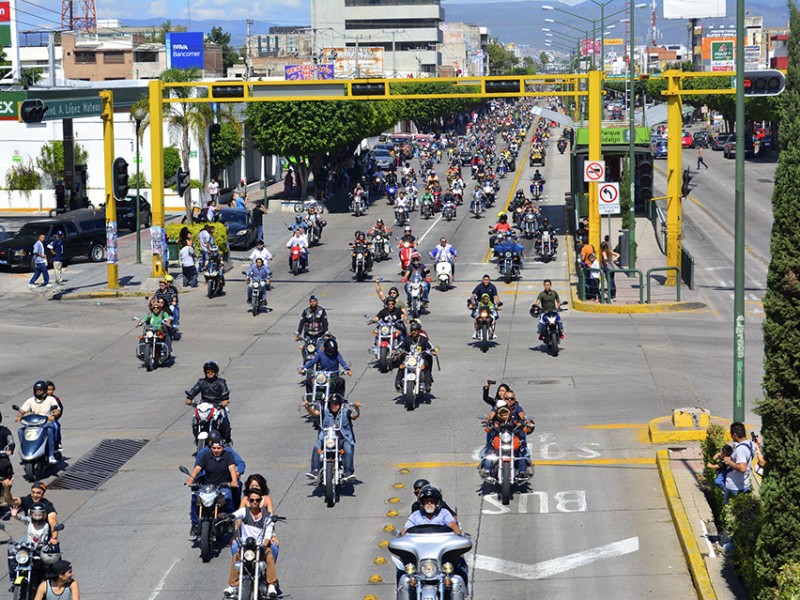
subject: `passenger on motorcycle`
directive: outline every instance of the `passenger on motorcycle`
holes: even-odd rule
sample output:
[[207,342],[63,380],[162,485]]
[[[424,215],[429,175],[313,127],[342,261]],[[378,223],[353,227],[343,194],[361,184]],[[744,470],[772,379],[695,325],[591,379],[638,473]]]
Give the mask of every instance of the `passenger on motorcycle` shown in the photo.
[[405,272],[404,271],[402,281],[406,284],[405,289],[407,296],[407,301],[410,306],[411,302],[411,289],[409,281],[414,274],[418,273],[422,279],[423,297],[423,305],[426,307],[429,301],[430,281],[430,271],[425,265],[421,263],[421,256],[418,252],[414,252],[411,256],[411,260]]
[[370,245],[363,231],[357,230],[354,235],[354,240],[348,245],[352,251],[353,249],[351,263],[351,271],[355,273],[357,259],[355,250],[357,246],[362,246],[365,257],[365,265],[366,271],[372,271],[373,263],[372,253],[370,249]]
[[[339,394],[333,394],[330,398],[322,416],[322,424],[316,443],[312,452],[311,469],[306,475],[311,479],[318,480],[321,466],[321,452],[324,439],[324,429],[329,427],[336,426],[343,441],[342,447],[343,455],[344,481],[354,480],[354,447],[356,443],[353,428],[353,422],[359,418],[361,403],[357,402],[353,404],[349,403]],[[311,403],[304,401],[303,405],[309,414],[316,418],[320,417],[320,411]]]
[[[520,442],[518,450],[516,468],[523,474],[530,476],[531,472],[531,461],[527,444],[527,435],[533,432],[536,424],[531,420],[526,419],[523,411],[514,409],[515,397],[514,392],[508,391],[505,396],[506,400],[499,400],[495,409],[488,414],[485,422],[489,430],[487,434],[487,441],[482,456],[493,453],[493,440],[503,425],[512,424],[516,428],[516,432]],[[486,476],[491,469],[491,463],[484,459],[480,467]]]
[[509,232],[512,228],[510,223],[508,223],[508,217],[506,213],[502,212],[498,214],[498,221],[493,228],[493,231],[497,234],[503,234]]
[[[428,393],[432,387],[433,379],[432,372],[433,358],[436,354],[436,350],[432,345],[427,335],[421,335],[422,331],[422,326],[418,321],[414,321],[410,327],[409,335],[399,345],[395,359],[398,365],[401,363],[406,354],[416,347],[424,352],[423,357],[425,368],[422,372],[423,382]],[[395,390],[402,391],[403,369],[397,369],[395,381]]]
[[289,229],[295,233],[298,229],[303,229],[304,232],[308,225],[306,224],[302,214],[297,214],[295,217],[295,222],[290,225]]
[[309,306],[302,312],[294,340],[298,341],[303,337],[319,338],[328,332],[329,326],[327,314],[325,309],[319,306],[317,296],[312,294],[309,298]]
[[11,479],[2,480],[3,492],[3,501],[11,508],[17,508],[21,510],[23,514],[28,514],[34,505],[40,504],[45,507],[47,520],[50,527],[50,537],[49,542],[52,546],[58,544],[58,532],[54,529],[58,523],[58,517],[57,512],[53,504],[48,500],[44,498],[46,490],[46,485],[41,482],[34,482],[31,486],[31,490],[28,495],[19,497],[13,497],[11,493],[12,483]]
[[[220,487],[220,492],[224,495],[225,503],[222,512],[230,514],[236,509],[233,501],[232,488],[238,487],[238,475],[232,452],[226,449],[220,440],[210,446],[210,454],[199,453],[196,459],[195,465],[185,485],[193,485],[197,479],[201,478],[204,484],[210,484],[220,486],[228,483],[228,487]],[[192,494],[190,511],[191,527],[190,535],[196,536],[199,532],[199,514],[196,500]]]
[[[308,265],[308,247],[309,247],[307,235],[305,235],[302,225],[300,228],[294,230],[294,234],[286,244],[286,248],[290,249],[296,246],[301,248],[301,266],[306,269]],[[288,258],[290,268],[291,266],[291,251]]]
[[438,262],[440,258],[450,263],[452,268],[452,275],[453,281],[455,274],[455,259],[458,255],[457,250],[452,245],[448,243],[445,237],[442,237],[439,244],[429,253],[434,262]]
[[[41,503],[35,503],[27,512],[21,511],[19,507],[13,507],[10,512],[13,517],[26,524],[26,534],[8,545],[8,557],[9,579],[13,584],[15,578],[17,565],[16,556],[17,549],[16,544],[24,543],[41,544],[46,546],[41,551],[48,555],[48,560],[53,555],[57,555],[54,560],[48,562],[45,556],[40,556],[44,568],[59,558],[57,547],[49,548],[54,544],[50,542],[51,529],[47,519],[47,507]],[[39,585],[36,581],[31,585]]]
[[55,465],[58,461],[54,455],[57,450],[57,433],[55,421],[60,414],[61,410],[56,400],[47,391],[48,389],[45,381],[39,380],[34,384],[33,389],[34,395],[28,399],[21,405],[15,420],[18,424],[24,416],[33,414],[47,417],[47,423],[43,425],[47,439],[48,462]]
[[165,308],[163,299],[159,298],[151,301],[149,305],[150,311],[142,320],[143,323],[156,327],[163,333],[165,342],[171,353],[172,347],[172,342],[171,329],[173,318]]
[[263,240],[260,239],[256,241],[256,248],[252,251],[248,257],[251,263],[255,263],[256,259],[261,258],[264,264],[268,265],[273,258],[273,256],[270,252],[265,246]]
[[384,223],[383,219],[379,218],[376,222],[374,226],[367,232],[370,237],[374,237],[378,235],[382,235],[388,239],[391,235],[391,231]]
[[376,315],[373,319],[377,322],[381,322],[385,320],[389,320],[393,322],[395,326],[399,331],[400,336],[398,341],[402,341],[406,334],[406,326],[405,326],[407,318],[404,310],[398,307],[395,298],[391,296],[386,298],[385,305]]
[[[245,274],[245,282],[248,284],[255,280],[256,281],[264,281],[265,286],[270,286],[271,272],[268,266],[264,263],[263,259],[259,257],[250,266]],[[246,302],[250,304],[252,297],[252,289],[250,285],[246,285],[247,295]]]
[[[498,310],[495,304],[492,302],[491,297],[488,293],[484,293],[472,304],[473,308],[471,315],[473,319],[476,319],[474,323],[474,331],[472,337],[474,339],[478,339],[478,323],[477,318],[481,311],[485,310],[489,312],[495,321],[498,319]],[[496,334],[493,328],[492,331],[492,339],[496,339]]]
[[[531,314],[535,314],[535,307],[541,308],[542,316],[538,319],[537,330],[539,340],[544,340],[544,330],[545,326],[543,317],[544,313],[552,311],[560,312],[561,302],[558,293],[552,289],[552,283],[550,279],[543,280],[543,289],[537,297],[531,308]],[[563,322],[558,314],[556,321],[559,329],[560,339],[564,338]]]
[[[317,353],[317,354],[304,364],[300,370],[304,372],[318,364],[318,370],[333,374],[331,377],[331,392],[342,395],[345,393],[345,382],[339,375],[340,366],[344,369],[348,376],[352,376],[352,371],[345,361],[338,349],[338,343],[334,338],[329,338],[324,341],[323,346]],[[311,380],[307,380],[307,393],[311,393],[311,387],[313,383]]]
[[166,275],[163,279],[159,281],[159,288],[155,293],[151,300],[163,300],[165,306],[173,318],[173,327],[177,329],[179,322],[179,315],[177,291],[167,278],[168,277],[172,278],[172,276]]
[[416,237],[412,233],[412,228],[409,226],[404,226],[404,235],[400,237],[399,242],[402,244],[407,242],[413,245],[416,243]]
[[511,232],[509,230],[501,242],[495,244],[494,249],[495,256],[500,256],[505,252],[511,250],[521,261],[523,257],[524,246],[518,243]]
[[403,536],[412,527],[423,525],[439,525],[450,527],[455,533],[461,536],[462,532],[452,512],[442,506],[442,496],[441,492],[437,487],[430,485],[425,485],[419,493],[418,500],[421,509],[412,512],[398,535]]
[[191,405],[195,397],[199,394],[202,402],[212,403],[221,413],[219,432],[223,439],[229,445],[231,441],[231,428],[227,409],[230,393],[225,379],[218,377],[219,367],[215,361],[207,361],[203,366],[204,377],[199,379],[191,389],[186,391],[186,404]]

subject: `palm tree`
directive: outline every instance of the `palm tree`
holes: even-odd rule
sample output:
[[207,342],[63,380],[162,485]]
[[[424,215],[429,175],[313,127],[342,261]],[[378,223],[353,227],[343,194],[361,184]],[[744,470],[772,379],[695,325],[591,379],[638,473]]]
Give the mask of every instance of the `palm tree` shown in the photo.
[[546,52],[542,51],[539,56],[539,61],[542,66],[542,71],[545,72],[550,61],[550,57]]

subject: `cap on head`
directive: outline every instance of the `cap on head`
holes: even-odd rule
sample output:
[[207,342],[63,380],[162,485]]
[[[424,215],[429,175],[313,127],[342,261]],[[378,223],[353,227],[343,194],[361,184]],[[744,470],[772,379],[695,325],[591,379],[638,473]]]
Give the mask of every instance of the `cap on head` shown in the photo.
[[49,571],[50,576],[54,578],[65,574],[73,568],[70,562],[65,560],[58,560],[50,566]]
[[314,294],[311,294],[309,298],[309,302],[314,301],[318,301],[318,297]]

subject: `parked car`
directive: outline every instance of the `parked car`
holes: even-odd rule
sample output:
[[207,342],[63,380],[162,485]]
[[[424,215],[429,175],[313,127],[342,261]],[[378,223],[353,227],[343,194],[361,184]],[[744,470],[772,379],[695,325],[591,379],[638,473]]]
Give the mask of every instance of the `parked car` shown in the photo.
[[724,147],[727,142],[732,136],[732,134],[719,134],[711,138],[710,145],[712,150],[717,151],[723,151]]
[[[134,193],[121,200],[116,200],[118,230],[123,229],[135,231],[136,227],[136,218],[134,210],[134,206],[136,199],[136,195]],[[151,226],[152,218],[151,207],[148,201],[141,195],[139,197],[139,208],[140,228],[147,229]]]
[[373,149],[374,150],[386,150],[387,152],[391,152],[395,150],[395,145],[392,143],[387,141],[387,142],[376,144]]
[[709,148],[709,141],[710,137],[708,133],[704,131],[700,131],[693,134],[693,147],[698,147]]
[[651,143],[651,149],[652,149],[654,158],[667,158],[668,148],[668,143],[666,138],[655,138]]
[[35,220],[24,224],[15,236],[0,243],[0,266],[11,268],[18,267],[25,269],[33,269],[33,246],[40,234],[45,234],[45,244],[55,237],[55,232],[61,230],[64,234],[64,257],[66,262],[74,258],[86,256],[94,262],[102,262],[105,257],[106,230],[104,212],[91,209],[81,209],[64,213],[57,217]]
[[[727,159],[732,159],[736,157],[736,141],[735,134],[731,134],[728,139],[723,148],[723,156]],[[745,148],[745,158],[753,158],[755,155],[755,150],[752,138],[746,135],[744,140]]]
[[227,232],[229,249],[242,249],[246,250],[252,247],[255,243],[257,235],[257,229],[252,220],[251,212],[247,210],[224,208],[219,213],[219,220],[225,225]]
[[692,135],[687,131],[683,131],[681,140],[683,148],[694,148],[694,139]]
[[391,169],[394,165],[394,161],[389,151],[384,149],[376,149],[371,152],[371,156],[375,161],[377,166],[382,169]]

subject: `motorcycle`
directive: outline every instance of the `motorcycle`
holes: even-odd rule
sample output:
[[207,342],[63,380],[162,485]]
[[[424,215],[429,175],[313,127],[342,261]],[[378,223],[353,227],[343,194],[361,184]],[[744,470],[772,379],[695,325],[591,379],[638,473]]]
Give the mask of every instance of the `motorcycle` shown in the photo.
[[361,216],[366,211],[366,207],[362,195],[357,195],[351,194],[351,198],[350,209],[351,213],[356,217]]
[[538,166],[540,167],[544,167],[545,163],[543,155],[541,152],[536,151],[531,153],[530,156],[529,166],[532,167]]
[[389,239],[384,235],[379,233],[369,237],[371,237],[374,255],[374,261],[379,262],[389,258]]
[[532,211],[528,211],[523,214],[521,225],[522,233],[526,239],[531,239],[535,236],[538,229],[538,222],[536,214]]
[[201,402],[197,403],[193,403],[194,413],[192,420],[192,430],[195,441],[196,449],[197,454],[206,446],[209,435],[212,431],[220,432],[220,426],[223,416],[224,409],[216,407],[214,404],[206,402]]
[[[225,517],[220,518],[225,504],[225,495],[221,489],[229,487],[228,484],[215,485],[211,484],[195,484],[190,485],[192,491],[197,493],[197,501],[199,524],[199,528],[200,555],[203,562],[209,562],[212,558],[216,542],[231,530],[230,524]],[[191,472],[184,466],[180,466],[178,470],[191,477]]]
[[487,208],[491,207],[495,201],[495,190],[491,182],[487,181],[484,185],[482,189],[483,196],[485,204]]
[[[377,327],[372,332],[375,337],[374,346],[370,351],[378,361],[378,365],[380,373],[386,373],[390,371],[392,366],[391,357],[399,344],[400,331],[392,320],[387,319],[377,322]],[[375,321],[370,321],[370,323],[375,323]]]
[[[20,422],[20,428],[17,433],[19,440],[19,454],[25,473],[25,478],[31,481],[37,481],[42,473],[49,467],[48,458],[52,451],[54,457],[61,461],[62,456],[58,449],[52,449],[48,447],[48,441],[45,426],[49,421],[47,415],[28,414],[21,417]],[[19,406],[12,404],[12,409],[19,411]]]
[[143,326],[142,334],[139,336],[136,351],[136,356],[144,363],[147,370],[149,372],[161,366],[165,365],[171,354],[163,332],[160,328],[146,323],[138,317],[133,317],[133,320],[138,322]]
[[423,301],[423,296],[424,292],[423,285],[423,280],[421,276],[418,272],[414,272],[408,282],[408,314],[413,319],[417,319],[421,312]]
[[433,200],[427,197],[421,202],[420,212],[420,216],[425,219],[430,219],[433,215],[434,211]]
[[483,208],[481,200],[478,198],[473,197],[470,207],[470,211],[476,218],[480,218],[482,211],[483,213]]
[[336,504],[339,496],[339,488],[344,482],[343,449],[340,448],[341,444],[340,428],[336,425],[323,428],[322,461],[322,466],[320,473],[319,485],[323,486],[326,505],[329,509]]
[[355,260],[355,276],[357,281],[361,282],[367,277],[368,271],[368,264],[369,248],[364,244],[358,244],[354,246],[352,253]]
[[435,271],[440,291],[445,292],[449,289],[453,273],[453,264],[445,256],[440,255],[435,264]]
[[[520,431],[522,427],[513,423],[504,423],[495,429],[495,433],[491,443],[492,451],[485,450],[481,453],[482,465],[492,465],[488,468],[482,468],[479,464],[479,472],[484,481],[499,486],[499,497],[503,505],[508,505],[511,499],[513,490],[516,485],[528,481],[533,474],[527,470],[530,462],[527,457],[520,457],[519,453],[521,444]],[[491,430],[487,427],[487,433]]]
[[393,183],[387,185],[386,191],[387,197],[387,204],[391,206],[394,204],[397,194],[397,185]]
[[538,200],[540,197],[543,191],[544,180],[533,180],[530,186],[530,190],[534,200]]
[[207,287],[207,298],[212,298],[216,295],[221,295],[224,285],[224,277],[222,273],[221,265],[212,261],[207,262],[203,273]]
[[400,227],[404,227],[408,223],[409,219],[409,213],[407,208],[403,206],[399,206],[395,208],[395,221],[396,225]]
[[498,257],[498,269],[501,276],[504,277],[506,283],[510,284],[512,280],[520,276],[520,257],[518,252],[507,249],[502,251],[502,255]]
[[427,392],[424,387],[423,379],[423,372],[426,367],[424,359],[424,352],[420,351],[418,347],[413,346],[411,351],[406,354],[399,368],[403,370],[403,379],[402,390],[405,408],[410,411],[415,409],[420,398]]
[[497,174],[498,178],[504,178],[507,173],[507,169],[505,161],[501,161],[497,168]]
[[390,540],[388,546],[399,575],[396,596],[397,600],[466,600],[468,596],[467,586],[464,576],[456,571],[460,558],[471,550],[472,542],[468,537],[455,534],[450,527],[439,525],[421,525],[409,528],[404,536]]
[[[265,279],[253,279],[247,284],[250,288],[250,306],[249,311],[251,311],[254,317],[259,314],[261,307],[267,308],[267,285]],[[246,274],[244,270],[242,274]]]
[[[563,329],[561,324],[560,311],[565,309],[560,308],[556,311],[542,311],[538,305],[534,305],[531,309],[531,315],[539,320],[537,322],[544,325],[541,337],[545,343],[548,353],[552,356],[557,357],[559,353],[559,344],[563,334]],[[560,306],[566,306],[568,302],[562,302]]]
[[311,375],[311,392],[306,394],[310,403],[318,405],[320,414],[318,424],[321,428],[323,415],[328,405],[328,401],[332,391],[332,379],[339,375],[335,372],[329,372],[318,370],[312,373],[301,369],[300,372],[305,376]]
[[290,269],[295,277],[306,269],[303,264],[302,248],[299,246],[292,246],[290,249]]
[[442,215],[445,220],[449,222],[456,217],[457,208],[456,207],[456,203],[452,201],[447,201],[443,206]]
[[566,150],[567,144],[566,140],[564,138],[560,138],[557,143],[557,148],[560,154],[564,154],[565,150]]
[[494,337],[495,324],[491,311],[485,308],[482,308],[476,317],[476,326],[477,338],[479,342],[481,350],[484,354],[488,351],[490,342]]
[[[266,572],[266,561],[262,553],[265,551],[264,545],[252,536],[240,541],[240,558],[235,562],[235,567],[239,572],[239,582],[237,600],[258,600],[276,597],[268,595],[268,587],[265,576]],[[264,522],[261,537],[263,537],[265,531],[268,526],[277,522],[285,522],[286,518],[275,515],[270,515]],[[234,516],[227,516],[226,521],[232,525],[235,521]],[[266,552],[273,551],[267,547]]]
[[538,238],[535,244],[536,251],[543,263],[548,263],[556,258],[557,254],[557,240],[555,236],[556,230],[551,231],[546,229],[539,232]]
[[406,271],[411,261],[411,256],[415,249],[415,244],[406,241],[402,243],[399,251],[399,255],[401,267],[401,271],[404,272]]
[[[54,546],[49,544],[49,540],[34,541],[23,541],[17,542],[6,530],[4,524],[0,523],[0,530],[4,531],[9,537],[9,562],[13,569],[13,575],[11,579],[13,586],[13,600],[33,600],[40,582],[44,580],[49,566],[55,563],[61,556]],[[64,530],[64,523],[59,523],[52,529],[57,532]]]

